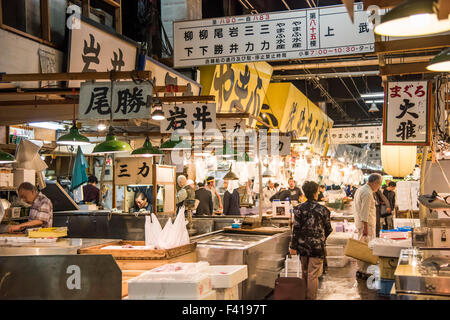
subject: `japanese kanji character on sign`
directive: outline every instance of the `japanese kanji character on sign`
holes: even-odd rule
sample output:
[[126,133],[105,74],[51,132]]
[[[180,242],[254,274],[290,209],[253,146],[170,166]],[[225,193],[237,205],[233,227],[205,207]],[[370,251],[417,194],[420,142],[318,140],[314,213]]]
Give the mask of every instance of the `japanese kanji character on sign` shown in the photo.
[[430,87],[427,81],[405,81],[401,82],[389,82],[387,88],[387,103],[384,107],[384,121],[383,144],[394,145],[427,145],[430,140],[430,117],[429,102],[430,96],[429,91]]

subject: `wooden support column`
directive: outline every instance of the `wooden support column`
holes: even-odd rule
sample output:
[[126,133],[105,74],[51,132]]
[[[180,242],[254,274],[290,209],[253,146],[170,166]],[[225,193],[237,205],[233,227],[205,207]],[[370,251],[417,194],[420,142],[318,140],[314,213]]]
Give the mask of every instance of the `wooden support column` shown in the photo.
[[3,16],[2,5],[2,1],[0,1],[0,27],[2,27],[3,21]]
[[82,15],[88,18],[89,18],[90,8],[90,0],[82,0]]
[[40,0],[40,8],[41,22],[41,26],[42,38],[47,41],[51,42],[50,21],[50,11],[49,0]]
[[[152,203],[153,201],[152,209],[152,213],[155,213],[156,216],[157,212],[157,178],[156,173],[157,169],[157,165],[153,163],[152,166],[152,171],[153,191],[152,197],[153,195]],[[153,156],[152,158],[154,158]]]
[[115,8],[115,29],[117,33],[122,34],[122,13],[121,0],[117,0],[118,3],[119,1],[120,6]]

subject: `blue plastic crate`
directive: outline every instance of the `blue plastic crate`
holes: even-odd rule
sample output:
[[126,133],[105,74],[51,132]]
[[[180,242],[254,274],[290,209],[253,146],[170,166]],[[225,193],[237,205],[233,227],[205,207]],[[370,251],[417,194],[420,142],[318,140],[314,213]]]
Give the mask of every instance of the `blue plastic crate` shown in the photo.
[[392,287],[394,283],[394,280],[382,279],[380,279],[380,288],[378,291],[378,295],[383,296],[390,296],[390,294]]

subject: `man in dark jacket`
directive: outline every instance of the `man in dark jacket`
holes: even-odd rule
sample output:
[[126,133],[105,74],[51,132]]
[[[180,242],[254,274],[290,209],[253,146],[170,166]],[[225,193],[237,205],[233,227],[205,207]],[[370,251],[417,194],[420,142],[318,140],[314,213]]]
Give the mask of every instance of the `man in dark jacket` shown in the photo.
[[223,203],[223,214],[226,215],[240,215],[240,205],[239,194],[237,190],[238,189],[228,190],[229,185],[229,181],[228,180],[224,180],[224,187],[226,190],[224,194]]
[[376,208],[376,236],[379,237],[381,228],[382,229],[388,229],[388,228],[392,229],[386,223],[386,219],[390,216],[392,216],[390,204],[388,200],[384,195],[380,188],[378,191],[374,192],[374,196]]
[[382,217],[382,222],[381,222],[383,229],[392,229],[393,227],[393,219],[396,202],[396,195],[395,191],[396,187],[396,183],[392,181],[390,181],[386,188],[383,190],[383,194],[387,199],[389,202],[391,210],[390,215],[386,216],[387,217]]
[[213,208],[212,193],[208,190],[205,189],[205,187],[204,183],[198,183],[198,185],[199,189],[195,191],[195,199],[199,200],[199,203],[196,210],[196,215],[211,215],[213,212]]
[[306,202],[294,207],[294,224],[291,244],[290,245],[290,254],[299,254],[301,258],[302,274],[302,278],[306,280],[307,286],[307,291],[306,296],[307,300],[315,300],[317,296],[319,274],[325,255],[326,238],[331,234],[332,230],[330,219],[330,211],[325,207],[319,204],[317,201],[319,193],[319,185],[313,181],[308,181],[303,184],[302,188],[307,198]]

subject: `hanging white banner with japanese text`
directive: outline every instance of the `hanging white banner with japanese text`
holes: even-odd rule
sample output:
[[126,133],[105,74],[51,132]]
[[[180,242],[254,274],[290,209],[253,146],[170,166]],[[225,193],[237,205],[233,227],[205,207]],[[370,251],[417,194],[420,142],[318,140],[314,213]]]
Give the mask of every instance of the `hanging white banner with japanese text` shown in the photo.
[[[138,49],[138,44],[106,27],[91,20],[87,21],[86,18],[82,18],[78,28],[69,29],[68,72],[94,72],[121,71],[131,71],[136,69],[136,60]],[[79,87],[81,82],[79,81],[69,81],[69,87]]]
[[354,7],[354,24],[350,19],[345,6],[341,5],[314,9],[295,10],[200,20],[174,22],[174,67],[183,67],[216,64],[312,58],[317,57],[356,54],[374,52],[374,33],[369,27],[369,13],[363,10],[363,3],[357,3]]
[[383,138],[383,144],[388,145],[428,145],[430,141],[430,123],[431,111],[430,113],[431,85],[426,81],[405,81],[401,82],[388,82],[385,94],[385,100],[383,120],[384,127]]
[[210,103],[204,104],[198,103],[188,104],[171,105],[163,105],[163,110],[165,118],[161,121],[160,128],[160,133],[172,133],[176,130],[186,130],[191,133],[194,133],[194,129],[196,131],[202,132],[209,129],[216,129],[216,103]]
[[115,167],[114,171],[115,179],[115,183],[118,185],[132,185],[136,184],[151,185],[152,183],[152,158],[117,158],[115,161]]
[[137,84],[133,82],[124,82],[114,82],[112,91],[112,104],[111,101],[111,82],[85,82],[81,84],[80,92],[79,105],[78,111],[80,120],[87,119],[110,119],[112,114],[112,119],[133,119],[150,118],[150,108],[147,102],[152,96],[152,86],[148,83]]
[[378,143],[382,143],[382,126],[364,126],[360,127],[346,127],[330,128],[330,144],[357,144]]

